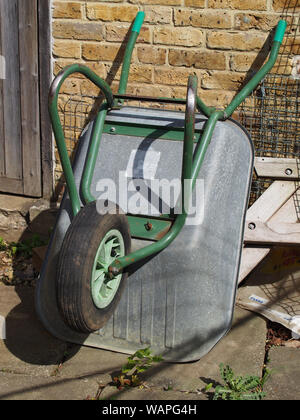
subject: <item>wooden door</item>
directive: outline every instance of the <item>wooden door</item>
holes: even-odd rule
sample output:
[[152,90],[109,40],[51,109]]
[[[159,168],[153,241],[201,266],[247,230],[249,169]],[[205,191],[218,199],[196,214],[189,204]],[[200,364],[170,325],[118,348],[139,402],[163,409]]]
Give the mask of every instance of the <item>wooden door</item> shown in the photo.
[[38,197],[42,195],[41,178],[41,145],[40,124],[39,85],[38,0],[0,0],[0,191],[34,197]]

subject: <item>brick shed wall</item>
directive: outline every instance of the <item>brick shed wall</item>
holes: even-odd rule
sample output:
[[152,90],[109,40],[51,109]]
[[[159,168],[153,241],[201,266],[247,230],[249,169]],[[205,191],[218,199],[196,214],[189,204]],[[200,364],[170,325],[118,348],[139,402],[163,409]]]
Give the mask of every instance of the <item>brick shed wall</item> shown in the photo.
[[[92,68],[116,90],[120,77],[124,40],[137,11],[144,10],[146,17],[133,54],[131,69],[127,93],[143,95],[175,97],[185,97],[188,74],[195,72],[199,78],[198,94],[208,106],[223,106],[229,103],[249,72],[255,71],[265,59],[270,45],[268,38],[270,31],[276,26],[284,11],[284,16],[289,19],[289,10],[285,10],[286,0],[144,0],[82,1],[54,0],[52,25],[54,68],[55,74],[65,66],[75,62],[83,63]],[[97,95],[98,91],[88,82],[79,77],[73,77],[64,84],[62,94],[93,94]],[[277,74],[290,74],[292,69],[292,58],[280,68],[280,63],[274,68]],[[289,0],[291,15],[299,8],[299,0]]]

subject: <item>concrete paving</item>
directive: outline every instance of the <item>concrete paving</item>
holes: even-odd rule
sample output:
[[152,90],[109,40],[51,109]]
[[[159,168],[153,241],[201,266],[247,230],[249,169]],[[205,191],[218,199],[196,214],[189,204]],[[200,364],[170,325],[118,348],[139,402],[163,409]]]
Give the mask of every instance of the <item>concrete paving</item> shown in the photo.
[[289,348],[285,347],[274,347],[270,349],[268,356],[268,368],[270,369],[271,373],[270,377],[265,386],[266,399],[271,400],[300,400],[300,349]]
[[[0,400],[83,400],[87,398],[133,400],[207,400],[210,396],[202,391],[206,384],[222,382],[219,372],[219,363],[229,364],[236,374],[248,374],[261,376],[265,357],[266,321],[258,315],[236,307],[232,329],[207,355],[197,362],[189,363],[159,363],[142,376],[145,385],[141,388],[131,388],[120,391],[112,384],[112,379],[126,362],[128,355],[63,342],[50,335],[39,322],[36,316],[34,306],[34,288],[22,286],[15,287],[0,284],[0,315],[6,319],[6,340],[0,340]],[[299,399],[300,377],[299,373],[300,349],[281,348],[270,349],[270,366],[273,372],[266,386],[267,398],[275,400],[280,399]]]

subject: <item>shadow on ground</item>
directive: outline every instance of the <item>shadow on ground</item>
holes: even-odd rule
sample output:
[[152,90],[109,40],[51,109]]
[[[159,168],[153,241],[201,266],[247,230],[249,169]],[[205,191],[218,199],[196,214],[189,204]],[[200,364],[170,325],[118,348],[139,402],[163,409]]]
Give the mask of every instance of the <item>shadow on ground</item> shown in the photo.
[[16,357],[24,362],[35,365],[54,365],[59,364],[70,358],[79,351],[81,346],[71,345],[55,338],[47,332],[39,320],[35,308],[35,287],[38,277],[42,261],[38,254],[34,252],[32,256],[28,255],[32,242],[32,238],[36,238],[36,244],[47,244],[54,226],[57,213],[57,209],[48,209],[39,213],[29,225],[22,235],[18,243],[26,244],[25,251],[21,251],[12,256],[8,264],[11,264],[13,273],[10,279],[5,278],[2,280],[6,287],[13,287],[20,301],[6,316],[6,339],[4,342],[10,352]]

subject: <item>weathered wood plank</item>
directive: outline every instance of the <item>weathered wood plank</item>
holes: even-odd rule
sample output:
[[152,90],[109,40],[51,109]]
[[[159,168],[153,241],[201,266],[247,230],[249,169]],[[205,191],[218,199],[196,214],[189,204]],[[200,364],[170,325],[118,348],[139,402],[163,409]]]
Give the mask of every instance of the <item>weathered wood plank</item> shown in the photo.
[[274,181],[271,185],[254,203],[247,211],[247,220],[252,221],[258,220],[262,222],[268,221],[287,201],[295,192],[298,188],[298,186],[295,182],[291,181]]
[[27,195],[37,196],[41,195],[41,168],[40,145],[40,127],[39,104],[38,51],[38,23],[37,0],[26,0],[19,9],[19,30],[20,58],[20,75],[21,97],[21,114],[22,136],[23,173],[24,181],[24,193]]
[[[0,176],[3,176],[5,173],[5,155],[4,140],[5,142],[4,133],[4,129],[3,100],[4,102],[3,95],[3,86],[5,75],[3,72],[4,69],[0,70],[0,124]],[[4,53],[2,45],[2,28],[1,21],[3,18],[3,12],[1,4],[0,5],[0,56],[0,60],[3,61],[5,60]],[[2,63],[3,66],[5,64],[3,63]],[[1,61],[0,64],[1,65]]]
[[241,263],[240,266],[238,284],[240,284],[251,271],[267,256],[271,249],[269,248],[250,248],[244,247],[242,251]]
[[1,9],[1,20],[2,54],[5,58],[6,64],[6,78],[3,82],[3,127],[5,140],[4,145],[5,175],[9,178],[22,179],[22,145],[20,123],[21,114],[20,107],[20,89],[19,66],[19,51],[18,28],[18,20],[19,0],[0,1]]
[[269,226],[276,225],[277,223],[281,223],[283,222],[296,224],[294,223],[299,223],[299,219],[300,207],[299,205],[300,201],[300,193],[298,189],[285,204],[281,207],[279,211],[275,213],[269,221],[268,224]]
[[5,177],[0,177],[0,191],[2,192],[9,193],[13,192],[15,194],[23,195],[23,180],[21,179],[22,180],[13,179]]
[[[257,221],[255,223],[246,221],[246,224],[244,236],[244,244],[256,244],[291,245],[300,245],[300,224],[277,223],[275,231],[275,226],[269,227],[267,224]],[[252,228],[249,226],[252,225]]]
[[49,0],[38,0],[39,32],[39,79],[40,101],[40,123],[41,145],[42,182],[43,198],[52,198],[54,186],[53,173],[53,135],[48,108],[48,96],[50,87],[52,80],[52,76],[51,59],[52,55],[51,44],[51,5]]
[[255,170],[258,177],[264,177],[268,178],[292,180],[299,179],[299,166],[300,162],[297,162],[297,159],[276,158],[262,157],[257,157],[254,164]]

